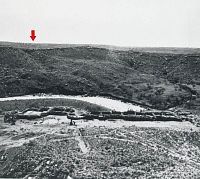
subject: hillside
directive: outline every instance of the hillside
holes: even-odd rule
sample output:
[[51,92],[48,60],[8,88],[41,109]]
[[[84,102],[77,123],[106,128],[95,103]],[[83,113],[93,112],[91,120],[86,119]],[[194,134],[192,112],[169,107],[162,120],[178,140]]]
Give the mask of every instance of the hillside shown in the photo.
[[117,50],[126,51],[131,50],[137,52],[142,52],[157,53],[161,53],[180,54],[198,54],[200,53],[200,49],[198,48],[186,48],[168,47],[130,47],[118,46],[108,45],[90,44],[57,44],[39,43],[23,43],[9,42],[1,41],[0,43],[0,47],[10,47],[26,49],[49,49],[60,48],[79,47],[84,47],[88,46],[89,47],[104,48],[112,50]]
[[200,49],[150,48],[128,48],[94,45],[73,45],[21,44],[1,42],[0,45],[0,97],[13,96],[38,93],[69,94],[109,95],[135,101],[149,105],[155,108],[164,109],[176,106],[184,107],[188,109],[198,109],[200,104],[199,94],[200,92],[200,76],[199,72],[200,66]]

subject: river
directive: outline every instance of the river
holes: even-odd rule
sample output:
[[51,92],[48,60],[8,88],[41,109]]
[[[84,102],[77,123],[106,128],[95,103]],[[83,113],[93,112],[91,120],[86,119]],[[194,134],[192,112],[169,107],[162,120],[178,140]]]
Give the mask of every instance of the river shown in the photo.
[[89,96],[84,96],[76,95],[78,96],[60,95],[47,95],[43,94],[45,95],[29,95],[13,97],[1,98],[0,97],[0,101],[4,101],[19,100],[37,99],[60,99],[58,98],[67,99],[71,99],[83,101],[98,105],[108,108],[108,109],[123,112],[128,110],[139,111],[144,110],[146,109],[140,106],[129,103],[126,103],[119,100],[116,100],[104,97],[97,96],[93,97]]

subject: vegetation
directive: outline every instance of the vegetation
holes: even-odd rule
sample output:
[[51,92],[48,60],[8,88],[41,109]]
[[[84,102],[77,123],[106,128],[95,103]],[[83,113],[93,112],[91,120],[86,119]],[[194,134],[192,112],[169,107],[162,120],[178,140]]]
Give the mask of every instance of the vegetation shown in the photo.
[[[200,133],[197,127],[181,129],[160,127],[147,127],[145,122],[144,127],[131,126],[125,126],[123,121],[121,126],[94,127],[99,122],[82,120],[76,121],[76,125],[70,127],[70,120],[65,116],[61,116],[39,119],[27,120],[21,119],[16,121],[16,125],[11,125],[3,122],[3,116],[0,116],[0,177],[7,178],[26,178],[30,177],[41,178],[54,178],[63,179],[69,176],[75,179],[108,178],[108,179],[117,178],[198,178],[200,174]],[[200,49],[152,48],[121,48],[108,46],[88,45],[68,45],[26,44],[7,43],[3,42],[0,46],[0,97],[14,96],[41,93],[72,95],[84,94],[93,95],[103,95],[134,102],[159,109],[167,109],[172,107],[183,108],[178,110],[184,115],[186,109],[198,113],[200,109]],[[0,101],[0,112],[15,110],[23,110],[29,108],[37,108],[53,106],[70,106],[77,109],[83,109],[91,112],[108,111],[103,107],[78,100],[62,99],[31,99],[30,100]],[[188,114],[193,120],[194,115]]]
[[8,111],[17,110],[22,111],[28,108],[40,108],[45,107],[62,106],[69,106],[78,109],[82,109],[90,112],[97,111],[110,111],[106,108],[101,106],[78,100],[66,99],[61,99],[57,98],[59,99],[31,99],[23,100],[5,101],[0,101],[0,111]]
[[[167,128],[139,128],[134,126],[130,127],[109,128],[101,127],[70,128],[65,126],[60,126],[60,130],[56,127],[56,132],[49,131],[49,133],[40,134],[40,136],[21,146],[0,151],[0,177],[17,177],[34,176],[37,178],[65,178],[69,175],[74,178],[109,178],[107,179],[116,178],[120,179],[125,178],[197,178],[200,174],[200,144],[199,140],[200,134],[198,131],[192,131],[170,130]],[[80,146],[84,142],[87,148],[86,154],[83,152]],[[29,132],[26,136],[30,137],[30,135],[37,136]],[[33,125],[33,131],[36,131],[37,127]],[[24,138],[20,134],[17,138]]]
[[199,95],[200,83],[199,79],[200,59],[200,51],[197,49],[136,49],[127,48],[127,49],[102,46],[58,45],[42,45],[12,44],[2,43],[0,46],[0,97],[12,96],[39,93],[68,94],[85,94],[96,95],[107,94],[151,105],[156,108],[165,109],[179,105],[185,105],[188,101],[192,100],[199,104]]

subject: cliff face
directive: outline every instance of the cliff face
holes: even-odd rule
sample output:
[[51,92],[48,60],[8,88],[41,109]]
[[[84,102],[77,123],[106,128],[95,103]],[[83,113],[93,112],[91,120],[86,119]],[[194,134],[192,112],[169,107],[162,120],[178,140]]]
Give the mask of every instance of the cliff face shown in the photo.
[[64,46],[60,45],[38,45],[32,46],[25,44],[21,45],[13,44],[6,44],[4,43],[0,45],[0,97],[21,95],[37,93],[72,94],[89,94],[93,95],[102,94],[107,94],[133,100],[154,106],[156,108],[167,108],[179,105],[183,105],[187,107],[197,106],[199,100],[200,82],[200,54],[198,49],[168,49],[148,49],[114,48],[103,46],[94,46],[68,45]]

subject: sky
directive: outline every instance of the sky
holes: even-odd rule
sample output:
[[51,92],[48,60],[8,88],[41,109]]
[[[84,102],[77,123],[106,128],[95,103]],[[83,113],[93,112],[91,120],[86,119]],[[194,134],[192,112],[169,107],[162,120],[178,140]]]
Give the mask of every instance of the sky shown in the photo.
[[54,43],[77,44],[99,44],[123,46],[142,47],[196,47],[200,48],[200,0],[0,0],[0,41],[23,42],[31,43],[30,33],[33,28],[36,32],[36,38],[34,43]]

